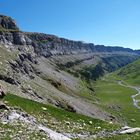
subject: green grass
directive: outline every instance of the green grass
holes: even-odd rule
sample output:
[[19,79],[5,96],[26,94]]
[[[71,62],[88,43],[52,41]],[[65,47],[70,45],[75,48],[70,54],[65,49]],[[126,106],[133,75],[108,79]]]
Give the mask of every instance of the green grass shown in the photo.
[[140,102],[138,102],[139,107],[140,106]]
[[[105,79],[108,81],[103,80],[99,80],[96,82],[95,89],[96,96],[100,99],[100,107],[111,113],[119,118],[120,122],[127,122],[128,125],[135,127],[140,127],[140,110],[139,110],[133,106],[133,101],[132,103],[131,95],[136,94],[136,91],[130,88],[123,87],[112,81],[113,80],[112,77],[109,77]],[[134,119],[136,121],[131,121]]]
[[117,135],[103,138],[98,138],[98,140],[139,140],[140,138],[140,133],[135,133],[133,134],[129,135],[131,134],[121,135]]
[[140,84],[140,59],[136,60],[135,62],[131,63],[124,67],[114,73],[115,76],[117,76],[122,79],[128,83],[139,86]]
[[[57,108],[50,105],[47,105],[30,100],[16,96],[17,95],[7,94],[7,95],[4,99],[6,102],[7,100],[8,105],[13,107],[17,107],[22,109],[28,113],[36,117],[40,122],[44,121],[43,123],[45,124],[46,120],[47,121],[46,125],[59,131],[74,132],[82,132],[82,131],[94,133],[106,129],[104,130],[111,131],[119,127],[119,125],[111,124],[108,123],[97,119],[92,118],[82,115],[75,113],[70,112],[60,109]],[[71,125],[67,126],[67,125],[65,122],[65,121],[69,121]],[[41,108],[44,107],[48,109],[45,111]],[[88,122],[92,121],[93,124],[92,125]],[[101,129],[96,128],[100,125]],[[54,126],[54,122],[58,123]]]
[[[36,130],[32,131],[29,131],[27,126],[25,124],[21,123],[15,123],[14,126],[13,126],[9,124],[1,124],[0,122],[0,133],[1,131],[0,135],[0,139],[3,140],[19,139],[24,139],[28,140],[33,139],[31,140],[46,138],[44,139],[48,139],[48,137],[42,132],[36,131],[38,130],[34,131]],[[21,134],[22,131],[22,136]]]
[[140,95],[139,95],[135,97],[136,100],[140,100]]

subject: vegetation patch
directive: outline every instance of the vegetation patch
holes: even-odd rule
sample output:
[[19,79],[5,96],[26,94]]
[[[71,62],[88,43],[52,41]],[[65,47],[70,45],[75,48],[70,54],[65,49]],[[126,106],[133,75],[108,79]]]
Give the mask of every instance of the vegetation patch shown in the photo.
[[109,72],[115,71],[116,70],[134,61],[135,59],[136,61],[137,56],[133,55],[135,56],[131,56],[127,55],[129,56],[121,55],[112,55],[114,56],[106,57],[102,58],[103,62],[105,65],[104,69]]
[[140,136],[140,133],[135,133],[133,134],[120,135],[108,136],[109,137],[98,138],[98,140],[139,140]]
[[135,92],[138,92],[130,88],[119,85],[118,84],[112,77],[107,77],[106,79],[100,80],[97,81],[95,87],[95,92],[96,96],[100,99],[100,107],[111,113],[112,113],[112,115],[117,117],[119,122],[124,123],[122,124],[128,125],[133,127],[137,127],[140,126],[139,111],[135,106],[134,108],[133,102],[131,96],[137,93]]
[[[96,119],[92,118],[82,115],[63,110],[64,109],[59,109],[50,105],[47,105],[30,100],[16,96],[17,95],[8,94],[7,95],[4,99],[4,101],[6,101],[9,106],[15,107],[21,109],[25,111],[29,114],[34,116],[41,122],[47,126],[56,130],[64,132],[72,132],[72,133],[76,132],[80,133],[84,131],[85,132],[95,133],[102,130],[111,131],[118,128],[120,126],[113,124],[109,124],[111,123],[106,122]],[[99,126],[100,128],[100,129],[98,128]]]
[[114,76],[117,76],[128,83],[139,86],[140,84],[140,59],[136,60],[135,62],[131,63],[124,67],[114,73]]

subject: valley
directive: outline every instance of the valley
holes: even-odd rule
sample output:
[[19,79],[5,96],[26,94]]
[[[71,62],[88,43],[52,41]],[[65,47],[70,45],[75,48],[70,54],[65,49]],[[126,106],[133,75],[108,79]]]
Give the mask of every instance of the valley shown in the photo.
[[122,81],[119,81],[118,84],[122,86],[128,87],[137,91],[137,93],[136,94],[131,96],[133,103],[133,104],[136,108],[140,109],[139,104],[138,105],[139,101],[139,100],[136,99],[138,98],[140,94],[140,90],[139,87],[136,87],[123,84]]
[[[140,129],[140,121],[139,117],[140,113],[139,107],[140,93],[140,79],[139,75],[140,61],[139,57],[140,55],[139,50],[134,50],[116,46],[112,46],[96,45],[92,43],[87,43],[80,41],[75,41],[58,37],[54,35],[50,35],[42,33],[38,33],[24,32],[20,30],[13,19],[9,17],[1,15],[0,18],[0,84],[6,96],[0,101],[0,139],[5,140],[20,140],[24,139],[43,140],[82,140],[103,139],[101,140],[130,139],[134,139],[138,140],[140,136],[139,127]],[[131,129],[137,129],[132,133],[123,133],[124,131]]]

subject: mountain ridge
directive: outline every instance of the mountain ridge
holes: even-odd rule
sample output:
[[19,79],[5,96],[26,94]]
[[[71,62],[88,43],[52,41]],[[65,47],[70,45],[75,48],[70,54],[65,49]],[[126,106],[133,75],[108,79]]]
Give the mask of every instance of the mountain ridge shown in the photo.
[[[139,54],[139,51],[137,50],[132,50],[132,49],[115,46],[114,47],[110,46],[99,45],[95,45],[92,43],[85,43],[81,41],[75,41],[55,36],[56,35],[51,35],[42,33],[38,33],[24,32],[20,31],[14,20],[12,18],[5,16],[0,16],[0,24],[1,28],[0,35],[0,42],[4,44],[11,45],[30,45],[34,47],[34,50],[42,52],[40,54],[45,56],[48,57],[52,55],[63,55],[67,54],[84,53],[102,53],[100,52],[107,53],[105,52],[115,53],[120,52],[118,53],[125,52]],[[40,50],[36,47],[40,46]],[[40,51],[44,50],[43,51],[43,52]]]

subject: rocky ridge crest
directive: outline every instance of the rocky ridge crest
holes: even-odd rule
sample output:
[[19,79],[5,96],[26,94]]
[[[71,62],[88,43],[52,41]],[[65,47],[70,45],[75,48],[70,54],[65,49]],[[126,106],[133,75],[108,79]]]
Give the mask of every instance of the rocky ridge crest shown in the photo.
[[13,19],[9,17],[0,15],[0,41],[2,44],[11,45],[18,45],[31,46],[35,53],[42,56],[49,57],[53,55],[65,55],[74,54],[97,53],[125,53],[138,54],[139,52],[140,51],[135,51],[131,49],[127,48],[119,47],[118,46],[114,47],[101,45],[95,45],[92,43],[87,43],[80,41],[75,41],[58,37],[54,35],[50,35],[41,33],[34,33],[24,32],[20,31],[18,27]]

